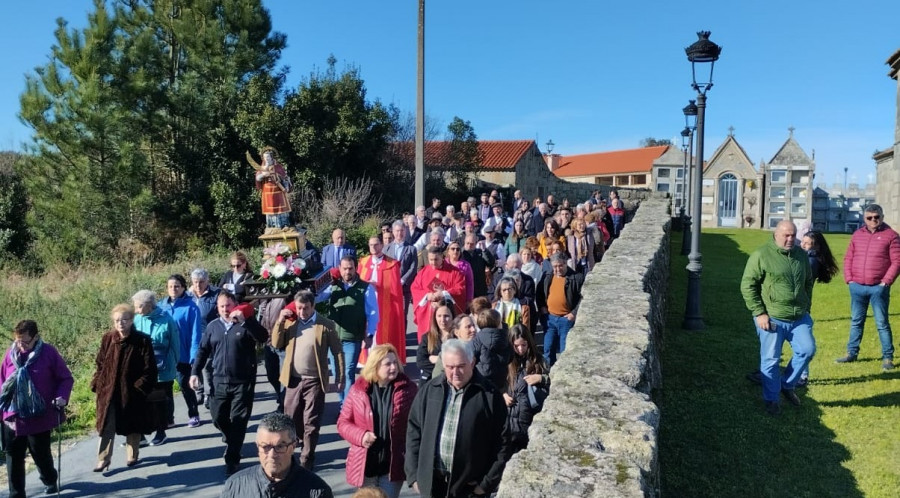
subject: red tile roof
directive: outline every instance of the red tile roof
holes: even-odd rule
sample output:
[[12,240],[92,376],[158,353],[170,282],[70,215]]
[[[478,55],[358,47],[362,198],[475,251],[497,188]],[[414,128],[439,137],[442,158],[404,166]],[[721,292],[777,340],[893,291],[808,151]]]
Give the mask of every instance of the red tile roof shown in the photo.
[[531,147],[534,142],[533,140],[511,140],[507,141],[479,141],[479,150],[482,155],[482,166],[486,169],[508,169],[512,170],[522,157]]
[[[534,144],[534,140],[513,140],[499,141],[483,140],[478,142],[479,151],[481,158],[481,165],[483,170],[514,170],[515,166],[521,159],[525,153],[529,151]],[[430,141],[425,143],[425,164],[430,167],[435,168],[443,167],[447,157],[450,142],[444,141]],[[398,145],[402,154],[414,158],[414,143],[403,143]]]
[[668,146],[655,146],[635,149],[567,156],[560,157],[559,168],[553,172],[559,177],[568,177],[617,174],[623,173],[642,172],[651,173],[653,161],[661,156],[666,150]]

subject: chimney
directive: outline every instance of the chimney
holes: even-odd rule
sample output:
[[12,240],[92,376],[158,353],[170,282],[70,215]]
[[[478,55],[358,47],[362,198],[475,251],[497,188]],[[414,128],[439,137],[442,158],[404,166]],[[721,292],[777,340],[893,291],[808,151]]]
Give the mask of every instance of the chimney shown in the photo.
[[551,172],[555,171],[559,168],[560,156],[561,155],[549,153],[544,155],[544,159],[546,164]]

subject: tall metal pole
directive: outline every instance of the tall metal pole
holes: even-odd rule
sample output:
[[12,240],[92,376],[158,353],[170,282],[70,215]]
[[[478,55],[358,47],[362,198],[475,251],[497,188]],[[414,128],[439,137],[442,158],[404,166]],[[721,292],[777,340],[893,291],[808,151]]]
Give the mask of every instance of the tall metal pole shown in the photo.
[[415,206],[424,205],[425,194],[424,189],[424,135],[425,131],[424,82],[424,69],[425,59],[424,54],[425,46],[424,42],[425,32],[425,0],[419,0],[418,27],[417,82],[416,131],[415,146]]
[[693,210],[691,194],[693,190],[692,183],[694,176],[693,153],[694,155],[694,137],[697,130],[691,130],[691,134],[689,138],[688,155],[688,165],[686,173],[687,175],[686,195],[685,199],[687,203],[687,215],[689,218],[693,216]]
[[700,277],[702,270],[702,256],[700,250],[700,236],[702,220],[701,204],[702,184],[703,151],[704,143],[706,98],[705,91],[698,90],[697,140],[696,163],[693,176],[692,209],[692,217],[696,218],[691,236],[691,250],[688,257],[689,262],[686,268],[688,272],[688,280],[687,297],[683,328],[689,330],[701,330],[705,328],[701,312]]
[[682,174],[681,183],[682,188],[681,193],[680,216],[684,221],[687,211],[687,198],[686,193],[688,170],[688,148],[687,144],[683,142],[682,148],[684,153]]
[[[686,185],[683,191],[684,199],[683,204],[694,201],[690,195],[691,190],[691,179],[694,175],[692,174],[693,164],[691,160],[693,152],[693,142],[694,130],[691,130],[685,162],[686,166],[686,170],[683,176],[686,178]],[[683,226],[681,255],[688,255],[690,251],[690,245],[692,230],[691,206],[687,203],[687,212],[684,217]]]

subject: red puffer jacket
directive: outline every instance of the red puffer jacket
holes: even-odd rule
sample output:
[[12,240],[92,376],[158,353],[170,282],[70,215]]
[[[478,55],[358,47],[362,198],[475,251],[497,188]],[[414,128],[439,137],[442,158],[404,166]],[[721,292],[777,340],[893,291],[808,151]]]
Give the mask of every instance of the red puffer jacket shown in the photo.
[[[358,487],[362,486],[365,475],[367,449],[362,446],[363,435],[367,432],[374,432],[374,420],[368,392],[370,385],[363,377],[357,377],[346,398],[337,423],[338,434],[350,444],[346,464],[346,477],[348,484]],[[392,411],[390,423],[390,434],[391,456],[389,476],[390,481],[405,481],[404,466],[407,422],[412,403],[417,391],[416,385],[402,372],[394,382],[394,390],[392,398]]]
[[865,227],[856,230],[853,234],[844,259],[844,278],[846,283],[853,282],[864,285],[876,285],[882,283],[891,285],[900,272],[900,238],[897,233],[886,224],[882,223],[873,233]]

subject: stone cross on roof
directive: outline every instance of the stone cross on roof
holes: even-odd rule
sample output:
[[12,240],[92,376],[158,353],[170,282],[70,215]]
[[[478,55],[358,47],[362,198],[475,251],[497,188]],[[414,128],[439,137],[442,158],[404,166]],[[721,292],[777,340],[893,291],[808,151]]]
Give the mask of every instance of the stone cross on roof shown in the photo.
[[792,137],[795,129],[795,127],[791,126],[788,128],[790,137]]
[[728,126],[729,136],[734,136],[734,131],[736,129],[732,126]]

